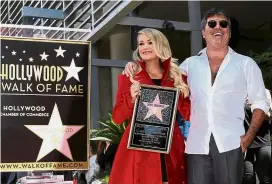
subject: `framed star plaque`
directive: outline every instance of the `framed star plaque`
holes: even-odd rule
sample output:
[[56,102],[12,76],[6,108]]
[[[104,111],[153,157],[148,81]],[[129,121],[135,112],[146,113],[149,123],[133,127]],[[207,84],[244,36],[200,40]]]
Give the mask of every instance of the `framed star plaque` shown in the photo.
[[5,37],[1,37],[1,68],[0,72],[1,86],[1,159],[0,167],[2,171],[17,171],[79,170],[88,169],[88,162],[90,102],[90,63],[89,59],[90,43],[86,42],[64,41]]
[[176,115],[177,105],[179,94],[178,90],[175,88],[164,87],[149,85],[141,85],[141,95],[137,98],[135,102],[133,115],[131,125],[130,133],[127,148],[132,149],[155,152],[164,153],[168,154],[170,150],[175,119],[176,119]]

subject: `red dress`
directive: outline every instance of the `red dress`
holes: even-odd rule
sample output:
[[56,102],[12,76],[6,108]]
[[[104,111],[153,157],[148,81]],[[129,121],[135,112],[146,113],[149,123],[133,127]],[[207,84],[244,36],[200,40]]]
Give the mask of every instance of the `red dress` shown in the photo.
[[[142,151],[127,149],[127,145],[130,129],[130,123],[124,133],[121,140],[116,154],[110,176],[109,184],[162,184],[162,173],[161,168],[160,153]],[[167,174],[169,184],[186,184],[186,169],[184,149],[185,149],[184,138],[176,122],[175,124],[170,152],[171,153],[165,155]],[[118,89],[116,97],[116,103],[113,110],[113,119],[115,123],[119,124],[127,119],[131,119],[133,112],[133,105],[131,100],[130,89],[131,83],[129,78],[123,75],[118,75]],[[185,98],[180,95],[178,105],[178,110],[186,121],[189,119],[190,109],[190,103],[188,98]],[[142,70],[135,75],[134,79],[138,81],[142,84],[146,84],[153,85],[153,82],[145,70],[145,62],[139,62],[141,66]],[[170,60],[163,61],[164,71],[165,71],[162,78],[161,86],[173,87],[173,80],[169,79],[168,76],[170,64]]]

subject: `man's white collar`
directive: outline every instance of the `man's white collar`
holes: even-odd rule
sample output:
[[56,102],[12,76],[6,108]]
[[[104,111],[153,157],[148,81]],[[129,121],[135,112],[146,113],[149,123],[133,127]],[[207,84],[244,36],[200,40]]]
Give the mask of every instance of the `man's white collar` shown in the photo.
[[[196,55],[199,56],[203,54],[206,54],[207,47],[206,47],[200,51],[198,51],[200,52]],[[228,47],[228,54],[232,53],[233,51],[234,50],[230,47]]]

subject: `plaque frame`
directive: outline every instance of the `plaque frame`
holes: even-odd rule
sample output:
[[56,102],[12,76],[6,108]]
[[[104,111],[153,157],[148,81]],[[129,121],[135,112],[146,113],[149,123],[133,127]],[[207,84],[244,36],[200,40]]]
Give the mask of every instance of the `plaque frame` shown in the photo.
[[[177,88],[160,86],[152,85],[140,84],[142,90],[146,89],[152,91],[156,90],[158,91],[162,91],[171,92],[174,94],[172,108],[170,112],[171,114],[171,118],[170,122],[168,126],[163,124],[161,125],[156,124],[156,125],[153,123],[151,124],[148,122],[137,121],[136,118],[137,118],[137,114],[141,99],[143,95],[138,96],[135,101],[134,107],[129,136],[127,147],[128,149],[144,151],[155,152],[160,153],[169,154],[171,147],[173,135],[173,132],[176,119],[177,107],[179,96],[179,91]],[[163,148],[154,147],[150,146],[137,145],[133,143],[135,135],[135,128],[136,124],[139,125],[153,126],[153,127],[157,126],[158,127],[168,128],[167,133],[165,144],[165,147]]]

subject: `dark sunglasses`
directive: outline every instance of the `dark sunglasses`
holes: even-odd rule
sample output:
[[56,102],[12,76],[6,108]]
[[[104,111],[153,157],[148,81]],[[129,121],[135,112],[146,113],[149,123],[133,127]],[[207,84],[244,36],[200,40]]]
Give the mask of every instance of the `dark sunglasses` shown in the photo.
[[219,21],[211,20],[207,22],[208,26],[211,28],[215,28],[217,24],[218,22],[220,26],[222,28],[227,28],[229,24],[228,21],[224,20]]

